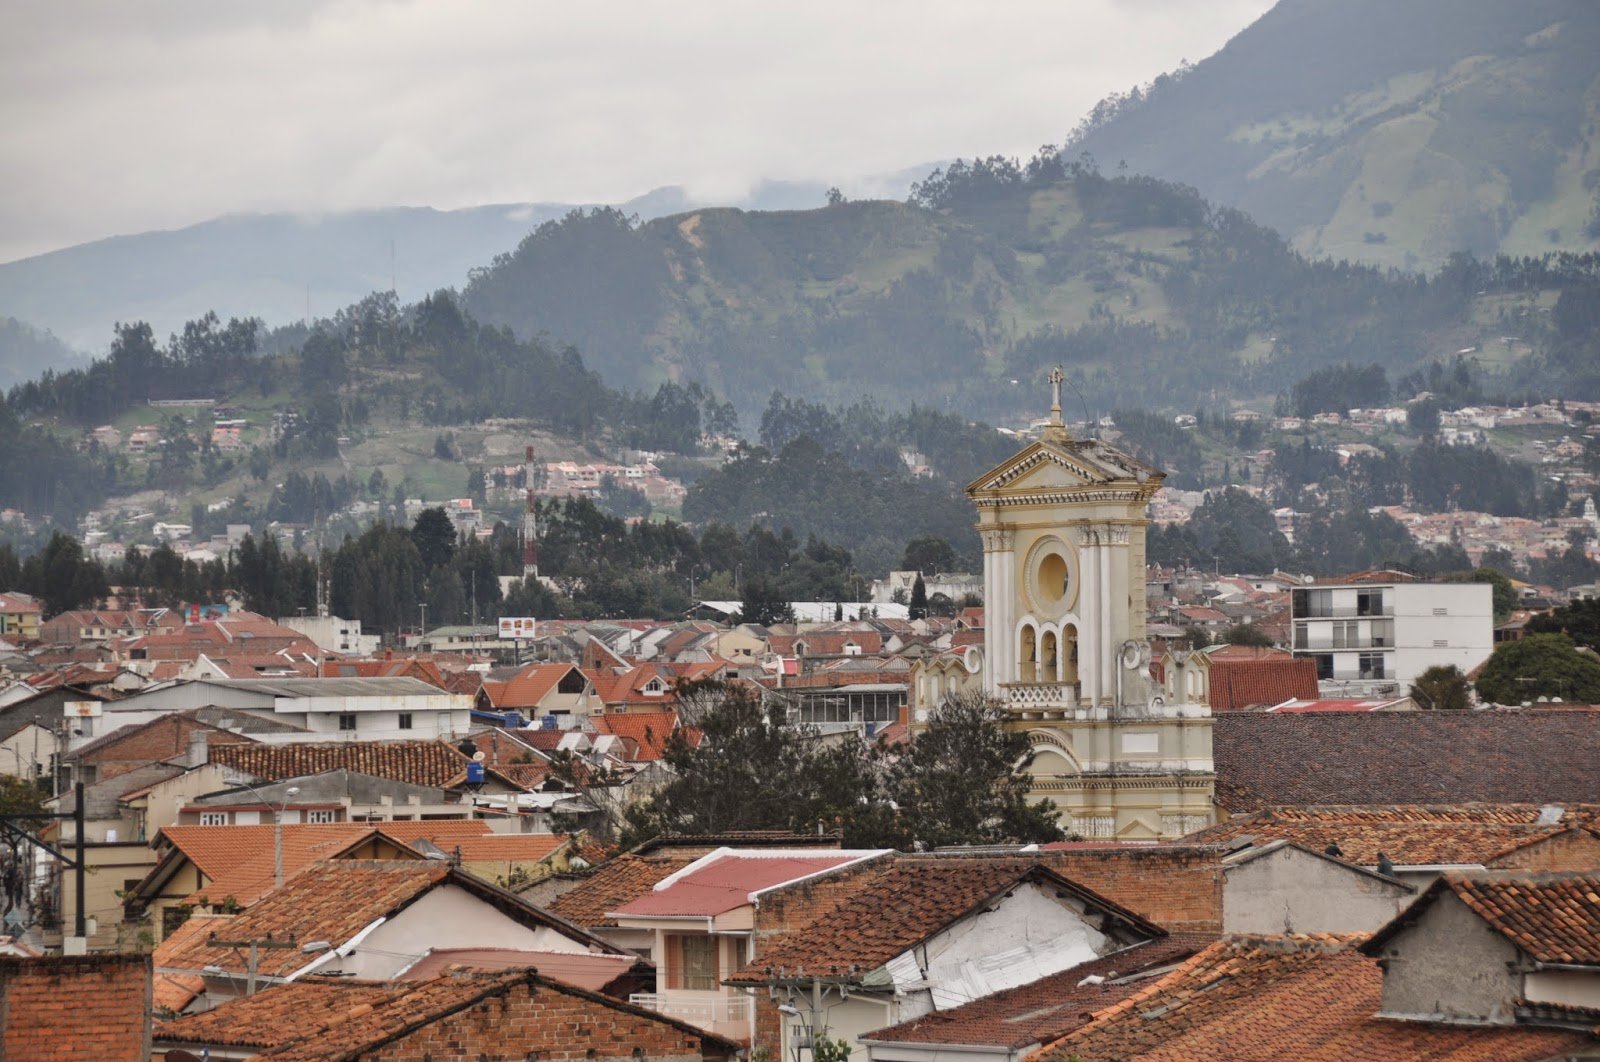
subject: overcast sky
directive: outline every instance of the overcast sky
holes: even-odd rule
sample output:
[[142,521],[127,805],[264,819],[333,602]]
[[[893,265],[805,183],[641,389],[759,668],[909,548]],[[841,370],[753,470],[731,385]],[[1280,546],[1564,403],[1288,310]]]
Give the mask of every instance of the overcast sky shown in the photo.
[[461,206],[516,201],[620,201],[666,184],[683,184],[700,197],[734,196],[762,177],[840,182],[949,157],[999,153],[1026,155],[1043,142],[1058,142],[1095,100],[1210,54],[1271,6],[1271,0],[686,0],[586,0],[561,4],[520,0],[8,0],[0,27],[0,262],[113,234],[177,227],[233,211],[332,211],[387,205]]

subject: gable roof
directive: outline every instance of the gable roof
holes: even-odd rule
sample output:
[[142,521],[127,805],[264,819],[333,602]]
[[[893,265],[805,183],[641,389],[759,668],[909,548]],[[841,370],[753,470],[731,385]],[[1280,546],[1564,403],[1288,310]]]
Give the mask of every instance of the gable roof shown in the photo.
[[578,885],[552,900],[547,907],[553,913],[585,928],[615,927],[619,924],[610,912],[649,892],[656,883],[694,862],[699,856],[668,853],[657,855],[622,854],[599,866]]
[[1352,948],[1355,938],[1322,935],[1303,937],[1230,937],[1212,945],[1139,992],[1095,1013],[1092,1021],[1037,1053],[1030,1062],[1221,1058],[1252,1062],[1292,1058],[1306,1062],[1344,1062],[1352,1057],[1377,1062],[1406,1062],[1420,1058],[1458,1062],[1536,1062],[1590,1041],[1586,1034],[1537,1028],[1450,1025],[1395,1021],[1374,1016],[1381,1005],[1382,972],[1375,962]]
[[360,773],[437,788],[447,787],[464,774],[468,760],[457,748],[442,741],[410,740],[398,741],[265,744],[217,747],[209,751],[210,762],[233,768],[268,781],[281,781],[343,768]]
[[1148,987],[1150,972],[1191,957],[1216,939],[1206,935],[1178,935],[1146,941],[1015,988],[1005,989],[950,1010],[934,1011],[900,1024],[864,1034],[860,1039],[873,1044],[932,1044],[1018,1048],[1055,1039],[1086,1023],[1090,1015]]
[[[635,762],[652,762],[663,758],[668,741],[679,724],[678,712],[672,710],[667,711],[610,713],[593,717],[592,722],[597,733],[614,735],[628,739],[635,744],[637,750],[632,753]],[[690,727],[685,733],[685,739],[695,744],[699,732]]]
[[160,716],[145,723],[120,727],[69,752],[64,758],[89,763],[118,762],[117,750],[131,743],[136,745],[128,759],[120,762],[152,762],[186,752],[193,733],[204,733],[208,748],[213,744],[257,745],[255,739],[202,721],[187,712],[175,712]]
[[[163,1043],[215,1044],[262,1049],[256,1058],[290,1060],[353,1059],[492,998],[520,991],[542,991],[579,999],[657,1025],[667,1026],[686,1036],[686,1046],[731,1053],[738,1048],[732,1041],[670,1017],[545,977],[530,969],[496,974],[446,974],[426,981],[381,984],[313,978],[233,1001],[216,1010],[161,1024],[157,1034]],[[561,1031],[552,1018],[550,1032]]]
[[1525,872],[1475,872],[1442,874],[1413,905],[1372,936],[1362,949],[1368,955],[1379,956],[1384,944],[1415,923],[1420,914],[1446,893],[1451,893],[1496,932],[1541,964],[1600,966],[1600,874],[1529,874]]
[[729,979],[729,983],[758,984],[771,980],[781,970],[802,969],[812,976],[862,977],[970,914],[975,908],[1027,881],[1048,884],[1108,913],[1112,918],[1151,937],[1164,936],[1166,931],[1118,904],[1062,876],[1039,861],[1025,857],[982,858],[897,855],[876,873],[862,879],[858,888],[805,931],[761,954],[755,962]]
[[586,684],[590,681],[575,665],[568,663],[532,663],[518,670],[506,679],[485,679],[481,687],[491,703],[497,708],[534,708],[571,673],[576,672]]
[[1535,709],[1518,711],[1321,713],[1222,713],[1212,720],[1217,803],[1235,814],[1275,805],[1316,804],[1421,804],[1482,801],[1486,802],[1600,804],[1600,712],[1573,709],[1553,711]]
[[823,850],[800,851],[723,848],[702,857],[652,886],[650,890],[610,912],[616,916],[642,918],[663,917],[713,917],[752,903],[756,893],[886,854],[880,850],[867,851]]
[[[250,905],[271,889],[275,876],[275,826],[266,824],[215,826],[179,825],[160,829],[155,846],[172,846],[136,891],[144,895],[147,886],[168,879],[184,859],[192,863],[208,882],[195,892],[219,903],[230,897],[244,905]],[[380,833],[405,847],[423,838],[447,850],[459,841],[469,841],[491,832],[485,820],[427,820],[412,822],[306,824],[293,822],[282,827],[282,856],[286,883],[312,864],[333,857]]]
[[[392,917],[435,888],[447,882],[464,889],[524,924],[550,928],[594,950],[616,953],[615,947],[471,874],[437,860],[332,860],[312,864],[311,872],[298,875],[238,915],[212,919],[214,934],[225,939],[345,942],[380,917]],[[234,948],[211,944],[212,933],[198,933],[162,943],[156,950],[156,964],[168,970],[200,972],[213,963],[229,971],[241,969],[242,958]],[[258,974],[268,978],[285,978],[316,960],[296,949],[264,949],[258,961]]]

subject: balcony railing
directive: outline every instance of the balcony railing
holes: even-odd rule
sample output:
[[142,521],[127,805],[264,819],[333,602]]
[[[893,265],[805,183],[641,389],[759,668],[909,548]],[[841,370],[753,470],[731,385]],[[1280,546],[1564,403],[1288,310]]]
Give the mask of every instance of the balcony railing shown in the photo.
[[1394,616],[1393,606],[1386,604],[1380,607],[1354,605],[1350,606],[1335,606],[1320,608],[1313,606],[1303,612],[1295,612],[1292,618],[1296,620],[1348,618],[1352,619],[1367,618],[1385,618]]
[[633,1004],[666,1016],[675,1018],[709,1030],[728,1023],[748,1023],[751,1015],[751,1000],[747,997],[718,997],[680,995],[673,993],[630,994],[629,1001]]
[[1007,684],[1003,687],[1010,706],[1017,709],[1074,707],[1078,704],[1078,685],[1072,683],[1050,682],[1024,682]]

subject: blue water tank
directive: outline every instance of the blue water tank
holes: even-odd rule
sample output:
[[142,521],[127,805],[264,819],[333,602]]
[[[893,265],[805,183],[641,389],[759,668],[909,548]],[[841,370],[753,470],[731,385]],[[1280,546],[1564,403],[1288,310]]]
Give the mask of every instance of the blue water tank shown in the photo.
[[512,729],[520,729],[523,725],[523,721],[519,711],[508,711],[504,713],[504,727]]
[[549,714],[541,717],[541,729],[553,731],[559,729],[557,717],[553,714]]
[[469,762],[466,771],[467,784],[472,785],[480,785],[484,783],[485,779],[485,769],[483,764],[478,762]]

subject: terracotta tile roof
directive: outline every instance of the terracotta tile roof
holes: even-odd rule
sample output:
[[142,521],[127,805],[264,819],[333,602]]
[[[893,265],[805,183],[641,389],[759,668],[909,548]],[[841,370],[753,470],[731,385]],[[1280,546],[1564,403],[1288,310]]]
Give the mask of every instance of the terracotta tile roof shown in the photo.
[[1560,822],[1539,824],[1539,808],[1526,805],[1487,806],[1482,817],[1474,817],[1473,805],[1458,810],[1447,806],[1276,808],[1240,816],[1185,837],[1187,842],[1231,844],[1247,840],[1258,845],[1282,838],[1321,852],[1336,844],[1341,858],[1360,865],[1375,866],[1381,853],[1400,866],[1489,865],[1497,858],[1534,843],[1566,833],[1595,821],[1594,813],[1564,815]]
[[1566,965],[1600,966],[1600,874],[1532,874],[1513,872],[1448,873],[1437,879],[1414,905],[1387,926],[1375,933],[1363,950],[1372,955],[1379,954],[1382,944],[1411,924],[1424,907],[1434,902],[1448,890],[1488,925],[1537,962]]
[[1218,657],[1213,655],[1210,667],[1209,694],[1211,707],[1216,711],[1234,711],[1261,705],[1275,705],[1294,698],[1315,698],[1319,695],[1315,661],[1308,657],[1296,658],[1287,655],[1264,658],[1250,658]]
[[162,1043],[266,1049],[292,1041],[308,1030],[329,1027],[340,1017],[347,1017],[358,1008],[383,1006],[405,997],[405,987],[368,982],[335,984],[332,980],[313,977],[229,1002],[212,1010],[157,1024],[153,1036]]
[[729,981],[745,984],[764,983],[775,970],[801,968],[811,973],[864,976],[970,913],[975,908],[1025,880],[1046,881],[1074,893],[1153,937],[1165,931],[1108,899],[1066,879],[1042,863],[1027,857],[974,858],[902,855],[883,862],[878,873],[862,875],[856,888],[824,917],[817,918],[805,932],[794,935],[764,953]]
[[630,740],[638,746],[634,755],[637,762],[651,762],[662,758],[668,741],[678,724],[677,711],[667,711],[612,713],[593,717],[592,722],[598,733],[616,735]]
[[1321,937],[1229,938],[1209,947],[1141,991],[1096,1013],[1093,1021],[1031,1057],[1029,1062],[1094,1062],[1129,1059],[1184,1061],[1212,1057],[1251,1062],[1291,1058],[1305,1062],[1408,1062],[1421,1058],[1454,1062],[1535,1062],[1591,1042],[1585,1034],[1535,1028],[1441,1025],[1375,1018],[1381,1002],[1382,973],[1374,961],[1352,949],[1353,938]]
[[149,957],[96,955],[83,957],[24,958],[0,957],[0,1013],[5,1017],[0,1032],[0,1057],[37,1062],[141,1062],[149,1057],[152,964]]
[[[150,763],[187,752],[192,734],[203,733],[208,747],[226,745],[255,745],[255,739],[198,720],[186,712],[176,712],[161,716],[146,723],[120,727],[68,753],[65,759],[98,764],[121,762]],[[133,751],[122,752],[126,748]]]
[[1269,806],[1299,804],[1418,804],[1481,801],[1524,803],[1600,803],[1600,712],[1524,710],[1518,711],[1277,714],[1273,713],[1222,713],[1212,721],[1217,803],[1235,814]]
[[569,663],[535,663],[527,665],[505,680],[485,680],[482,687],[495,708],[535,708],[569,674],[579,669]]
[[501,834],[487,833],[480,836],[453,839],[445,850],[453,853],[458,849],[463,863],[506,862],[528,863],[544,861],[568,844],[570,837],[557,834]]
[[[325,941],[342,944],[379,917],[392,917],[447,879],[527,924],[549,927],[599,951],[615,952],[611,946],[501,890],[440,860],[330,860],[316,864],[238,915],[209,919],[208,931],[162,942],[155,951],[156,966],[179,972],[198,972],[211,963],[233,973],[244,971],[237,949],[210,944],[211,933],[222,939]],[[258,966],[261,976],[281,979],[315,960],[296,949],[263,949]]]
[[553,913],[585,928],[615,927],[619,924],[609,913],[650,891],[656,883],[695,861],[695,855],[671,854],[644,856],[625,854],[605,862],[588,875],[584,882],[551,901],[547,908]]
[[233,768],[270,781],[301,777],[341,768],[379,777],[431,787],[446,787],[463,774],[468,760],[456,748],[442,741],[408,741],[265,744],[229,748],[219,747],[209,751],[210,762]]
[[[863,1040],[904,1044],[938,1044],[1019,1048],[1056,1039],[1085,1024],[1091,1014],[1148,987],[1148,972],[1185,960],[1215,941],[1215,937],[1200,935],[1176,935],[1144,942],[1016,988],[1006,989],[951,1010],[935,1011],[899,1025],[864,1034]],[[1103,979],[1098,983],[1082,983],[1091,976]]]
[[351,677],[412,677],[441,689],[449,689],[449,680],[436,662],[409,657],[395,658],[326,660],[321,664],[320,677],[330,678]]
[[[251,904],[271,889],[275,874],[275,827],[269,824],[216,826],[178,825],[159,830],[157,844],[170,843],[173,849],[192,862],[208,882],[194,893],[219,903],[230,897],[243,905]],[[423,838],[448,851],[456,844],[480,838],[491,832],[485,820],[427,820],[412,822],[304,824],[283,825],[283,861],[286,881],[320,860],[332,858],[379,832],[404,846]]]
[[[163,1044],[221,1045],[260,1050],[255,1058],[284,1062],[358,1059],[418,1030],[461,1013],[488,1000],[544,995],[577,999],[652,1027],[666,1027],[682,1034],[672,1057],[692,1052],[710,1058],[729,1057],[739,1045],[674,1019],[522,969],[496,974],[449,974],[425,981],[380,984],[311,978],[233,1001],[219,1009],[161,1024],[155,1034]],[[502,1006],[476,1013],[473,1024],[477,1037],[471,1048],[516,1040],[519,1058],[529,1043],[565,1045],[548,1037],[572,1032],[549,1017],[550,1029],[495,1024],[510,1007]],[[631,1043],[596,1043],[592,1057],[630,1057]],[[570,1008],[542,1007],[533,1011],[519,1010],[519,1021],[539,1021],[538,1013],[547,1009],[571,1019]]]
[[638,917],[679,916],[716,916],[749,904],[752,893],[845,866],[862,858],[862,852],[773,853],[756,850],[742,852],[736,850],[711,854],[692,864],[669,882],[659,882],[648,891],[615,909],[615,915]]

